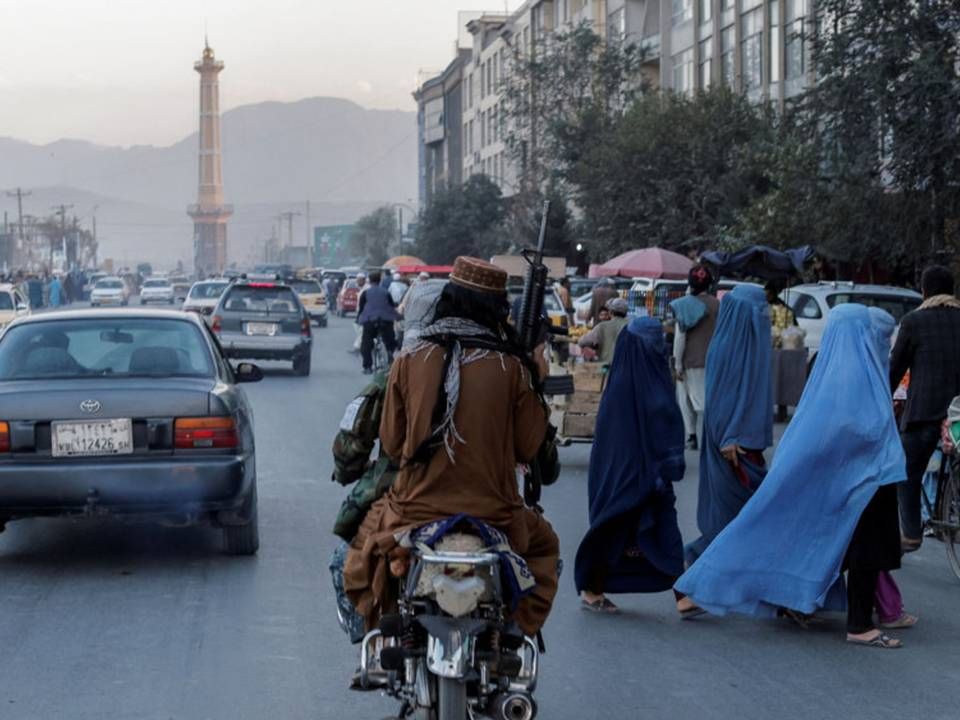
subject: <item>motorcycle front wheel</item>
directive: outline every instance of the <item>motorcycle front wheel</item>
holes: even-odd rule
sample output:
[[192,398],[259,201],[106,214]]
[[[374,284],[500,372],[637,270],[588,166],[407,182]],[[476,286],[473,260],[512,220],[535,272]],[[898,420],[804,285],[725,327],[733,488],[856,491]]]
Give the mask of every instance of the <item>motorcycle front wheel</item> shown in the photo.
[[437,678],[438,690],[437,720],[467,720],[467,692],[465,683],[454,679],[446,678]]

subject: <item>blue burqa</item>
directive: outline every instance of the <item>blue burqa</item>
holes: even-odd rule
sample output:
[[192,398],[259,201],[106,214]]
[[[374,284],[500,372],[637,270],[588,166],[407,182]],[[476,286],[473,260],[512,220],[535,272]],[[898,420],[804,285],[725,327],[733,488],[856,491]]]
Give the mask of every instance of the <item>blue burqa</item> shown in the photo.
[[894,418],[889,387],[888,360],[894,319],[882,310],[852,304],[837,306],[830,314],[818,358],[795,415],[783,438],[767,478],[747,506],[678,582],[676,587],[714,615],[731,612],[770,617],[779,606],[810,614],[820,609],[844,611],[846,599],[841,574],[844,557],[862,513],[880,486],[905,479],[905,459]]
[[684,476],[684,427],[668,368],[667,351],[661,324],[651,317],[635,318],[618,338],[598,416],[589,469],[589,501],[590,527],[577,552],[574,578],[578,590],[599,590],[588,585],[599,562],[605,570],[603,593],[659,592],[669,589],[683,570],[682,540],[677,522],[672,484]]
[[[771,378],[772,360],[771,327],[768,304],[763,289],[752,285],[739,285],[721,300],[716,329],[707,354],[704,420],[704,436],[701,448],[699,493],[697,521],[702,536],[685,548],[685,558],[688,565],[692,565],[712,541],[738,513],[760,485],[766,473],[762,452],[772,444],[773,402]],[[740,457],[737,469],[723,457],[720,450],[734,445],[753,451]]]

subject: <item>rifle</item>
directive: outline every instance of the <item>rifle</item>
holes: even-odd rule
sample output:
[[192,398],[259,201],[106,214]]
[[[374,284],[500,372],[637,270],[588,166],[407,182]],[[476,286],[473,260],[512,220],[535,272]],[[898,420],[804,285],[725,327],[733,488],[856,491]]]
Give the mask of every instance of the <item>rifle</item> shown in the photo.
[[517,330],[524,348],[528,351],[534,350],[544,339],[543,307],[548,277],[548,269],[543,263],[543,256],[550,201],[546,200],[543,205],[543,210],[536,251],[523,250],[521,254],[529,265],[526,273]]

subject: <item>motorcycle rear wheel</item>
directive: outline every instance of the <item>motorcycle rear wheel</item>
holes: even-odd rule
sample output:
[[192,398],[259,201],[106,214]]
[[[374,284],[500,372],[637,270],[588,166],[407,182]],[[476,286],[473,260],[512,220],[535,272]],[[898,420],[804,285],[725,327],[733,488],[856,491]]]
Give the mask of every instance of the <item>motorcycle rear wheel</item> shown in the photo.
[[437,678],[438,690],[437,720],[467,720],[467,692],[465,683],[449,678]]
[[945,545],[948,558],[951,568],[956,576],[960,580],[960,532],[954,529],[960,522],[960,477],[955,469],[948,477],[946,482],[941,486],[941,496],[938,500],[939,509],[938,514],[940,520],[948,526],[940,535]]

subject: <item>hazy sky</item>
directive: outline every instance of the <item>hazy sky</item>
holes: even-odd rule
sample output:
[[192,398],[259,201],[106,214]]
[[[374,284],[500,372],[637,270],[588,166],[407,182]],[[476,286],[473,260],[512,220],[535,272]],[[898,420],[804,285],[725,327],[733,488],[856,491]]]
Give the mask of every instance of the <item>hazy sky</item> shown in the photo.
[[0,0],[0,135],[42,143],[70,137],[112,145],[171,144],[196,129],[198,78],[191,67],[201,54],[205,22],[214,51],[227,65],[221,77],[222,109],[265,100],[294,100],[314,96],[346,97],[368,107],[414,109],[411,95],[420,72],[440,70],[451,60],[458,27],[458,10],[517,8],[522,0],[200,0]]

